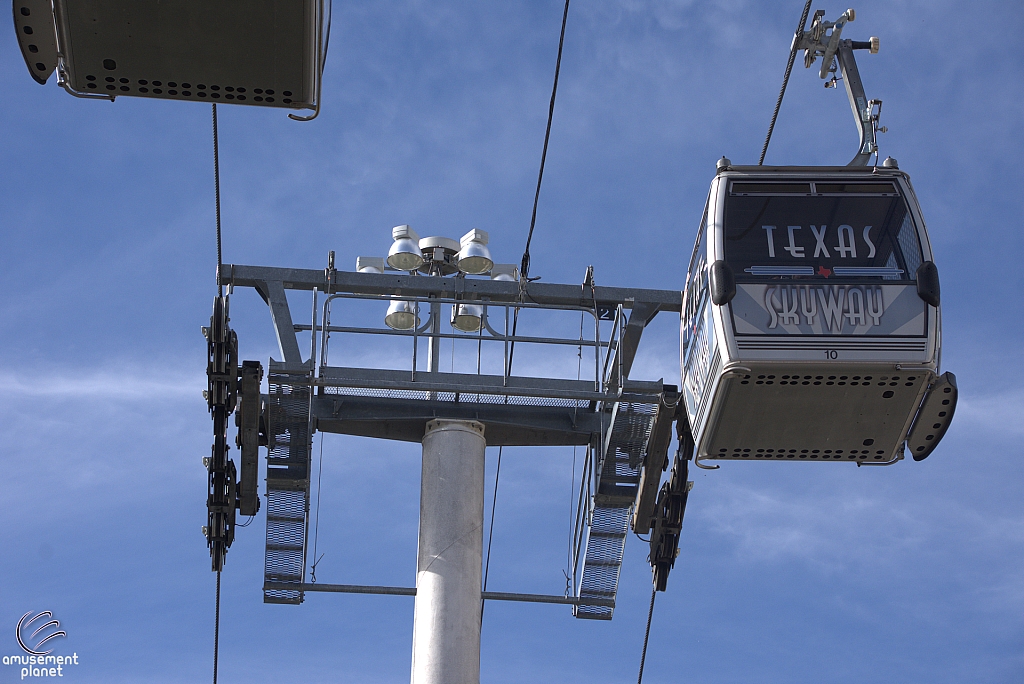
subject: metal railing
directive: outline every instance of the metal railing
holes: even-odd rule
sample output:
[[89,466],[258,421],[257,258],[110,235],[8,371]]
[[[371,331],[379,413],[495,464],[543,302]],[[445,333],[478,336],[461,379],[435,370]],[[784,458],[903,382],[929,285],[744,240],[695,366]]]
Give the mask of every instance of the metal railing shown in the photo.
[[[483,343],[502,343],[502,378],[505,385],[512,376],[511,365],[514,344],[569,346],[574,348],[593,348],[593,392],[604,393],[608,391],[608,370],[620,345],[625,318],[622,306],[618,306],[607,339],[602,338],[602,319],[596,307],[529,303],[494,303],[488,299],[470,300],[462,298],[393,296],[355,293],[334,293],[327,297],[320,308],[322,323],[318,323],[315,310],[310,324],[294,324],[295,331],[311,331],[311,358],[317,358],[315,340],[319,335],[320,349],[318,362],[311,370],[313,383],[323,379],[323,368],[329,367],[329,349],[332,334],[385,336],[411,338],[410,380],[416,381],[419,369],[420,343],[423,339],[436,345],[440,340],[476,341],[478,345],[478,376],[480,371]],[[332,304],[337,300],[374,301],[385,305],[397,299],[409,302],[415,307],[417,322],[422,304],[430,308],[425,320],[410,330],[397,330],[384,326],[332,325]],[[592,336],[566,337],[513,334],[512,319],[525,311],[556,311],[573,312],[592,317],[593,323]],[[441,332],[441,306],[477,305],[481,307],[481,323],[477,332]],[[494,328],[492,313],[496,308],[501,311],[499,330]],[[314,308],[317,293],[314,289]]]

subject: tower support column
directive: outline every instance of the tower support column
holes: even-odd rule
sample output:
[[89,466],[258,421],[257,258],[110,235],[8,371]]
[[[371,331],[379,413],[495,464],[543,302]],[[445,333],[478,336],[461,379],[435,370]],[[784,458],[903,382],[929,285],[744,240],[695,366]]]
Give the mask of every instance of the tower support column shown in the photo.
[[484,426],[478,422],[437,419],[428,422],[422,444],[422,472],[411,684],[480,684],[480,610],[482,575],[485,446]]

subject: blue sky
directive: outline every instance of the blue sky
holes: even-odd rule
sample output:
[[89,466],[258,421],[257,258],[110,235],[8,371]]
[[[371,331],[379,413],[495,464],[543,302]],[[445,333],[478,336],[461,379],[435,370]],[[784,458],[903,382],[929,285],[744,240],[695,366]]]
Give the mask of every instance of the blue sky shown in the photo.
[[[1024,395],[1012,374],[1021,348],[1022,158],[1024,10],[1015,2],[863,2],[846,37],[881,36],[881,54],[858,54],[868,96],[884,100],[882,150],[911,175],[927,221],[943,285],[944,369],[957,373],[961,394],[957,418],[931,458],[880,469],[818,464],[734,463],[695,475],[677,565],[655,611],[644,682],[1020,682],[1024,677],[1024,505],[1021,498]],[[203,398],[206,344],[198,332],[209,316],[215,263],[210,115],[207,105],[123,98],[114,103],[80,101],[28,78],[9,21],[0,32],[0,84],[5,94],[0,141],[0,411],[5,439],[0,451],[0,652],[15,653],[14,624],[25,611],[54,610],[81,662],[67,678],[85,682],[195,682],[210,678],[214,582],[200,528],[205,520],[205,472],[211,429]],[[561,2],[490,3],[338,0],[319,120],[302,125],[271,109],[220,107],[225,262],[323,269],[332,248],[345,269],[360,255],[386,253],[393,224],[455,237],[476,226],[489,231],[498,261],[519,262],[529,224],[562,8]],[[530,271],[549,282],[579,283],[590,264],[599,284],[679,289],[717,157],[756,164],[802,3],[623,1],[571,5],[559,91]],[[409,676],[412,599],[312,594],[301,607],[262,604],[263,516],[239,533],[222,580],[221,682],[401,682]],[[411,585],[414,581],[419,479],[419,446],[328,436],[324,443],[318,579],[325,582]],[[563,607],[489,603],[483,628],[483,682],[623,682],[636,676],[650,585],[646,546],[633,538],[627,546],[615,619],[609,623],[578,621]],[[561,593],[573,455],[569,449],[508,449],[503,458],[490,581],[494,590]],[[829,91],[797,62],[767,163],[844,164],[855,152],[856,136],[844,91]],[[231,306],[243,357],[266,361],[275,348],[266,308],[252,291],[237,291]],[[676,322],[665,315],[645,336],[633,377],[678,378]],[[847,5],[816,3],[833,19]],[[0,681],[17,681],[16,668],[0,666]]]

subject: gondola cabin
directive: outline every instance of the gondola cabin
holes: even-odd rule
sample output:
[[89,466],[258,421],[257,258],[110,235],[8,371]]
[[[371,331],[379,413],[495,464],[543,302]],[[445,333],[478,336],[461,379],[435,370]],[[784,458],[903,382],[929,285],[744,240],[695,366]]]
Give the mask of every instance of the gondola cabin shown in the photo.
[[836,461],[886,465],[903,458],[906,443],[918,461],[928,455],[941,438],[952,417],[957,395],[953,374],[939,375],[941,326],[938,276],[924,222],[908,176],[887,159],[886,167],[732,167],[723,159],[713,183],[688,270],[681,324],[681,361],[685,403],[698,459]]

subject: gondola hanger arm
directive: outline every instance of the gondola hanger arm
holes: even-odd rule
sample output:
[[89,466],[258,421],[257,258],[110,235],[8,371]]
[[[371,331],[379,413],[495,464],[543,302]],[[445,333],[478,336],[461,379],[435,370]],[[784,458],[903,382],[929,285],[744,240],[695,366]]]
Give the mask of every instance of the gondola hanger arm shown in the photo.
[[[794,39],[795,49],[804,49],[804,66],[809,69],[819,56],[823,59],[818,75],[822,79],[827,79],[829,74],[836,70],[832,62],[837,62],[858,130],[859,140],[858,151],[848,166],[866,166],[872,154],[877,153],[876,133],[883,130],[877,126],[882,101],[867,99],[853,52],[859,49],[868,49],[873,55],[879,51],[879,38],[871,37],[869,41],[856,41],[840,38],[845,24],[854,20],[856,15],[854,9],[848,9],[834,22],[826,21],[824,10],[816,10],[810,29],[797,34]],[[835,87],[837,79],[834,75],[831,80],[826,81],[825,87]]]

